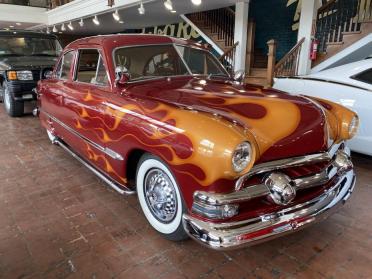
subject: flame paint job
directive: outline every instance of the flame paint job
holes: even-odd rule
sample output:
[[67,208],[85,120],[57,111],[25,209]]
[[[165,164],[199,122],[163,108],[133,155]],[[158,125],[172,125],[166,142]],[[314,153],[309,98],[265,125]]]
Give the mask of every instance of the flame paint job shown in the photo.
[[[343,108],[338,107],[335,113],[333,104],[328,103],[321,108],[308,99],[288,95],[282,92],[246,85],[240,85],[230,81],[206,79],[201,77],[185,76],[130,83],[120,88],[113,82],[105,88],[73,81],[71,75],[67,81],[55,79],[46,80],[39,83],[38,91],[42,93],[40,102],[41,112],[40,117],[43,125],[54,132],[87,160],[117,181],[123,184],[127,183],[127,159],[137,150],[148,152],[158,156],[165,161],[177,179],[187,205],[191,208],[193,192],[200,189],[218,192],[228,192],[233,191],[236,179],[245,173],[255,164],[272,160],[320,152],[328,149],[328,129],[335,140],[338,136],[339,117],[342,117]],[[65,52],[82,48],[96,48],[100,49],[109,73],[111,82],[115,79],[112,57],[113,50],[120,46],[155,44],[192,44],[186,41],[160,36],[117,35],[96,37],[79,40],[67,46]],[[231,165],[232,154],[237,145],[244,141],[249,141],[253,146],[253,160],[243,173],[235,173]],[[121,155],[125,160],[116,160],[92,146],[51,119],[48,115],[52,115],[86,139]]]

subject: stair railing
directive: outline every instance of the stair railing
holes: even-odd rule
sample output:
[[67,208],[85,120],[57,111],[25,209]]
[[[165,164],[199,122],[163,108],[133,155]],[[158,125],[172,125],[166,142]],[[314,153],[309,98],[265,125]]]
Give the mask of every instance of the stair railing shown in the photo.
[[345,32],[360,32],[360,23],[367,20],[371,20],[371,0],[331,0],[318,9],[316,24],[316,33],[315,37],[319,40],[319,52],[326,52],[328,44],[343,44],[343,36]]
[[302,38],[278,63],[276,63],[274,71],[274,76],[277,77],[281,77],[296,76],[298,73],[299,60],[300,54],[305,38]]
[[221,55],[219,59],[220,61],[228,72],[232,75],[234,72],[236,61],[236,53],[237,47],[239,44],[239,42],[236,42],[234,45],[229,48]]
[[201,21],[205,28],[210,29],[211,34],[215,34],[217,37],[217,39],[223,41],[228,48],[234,45],[234,39],[235,17],[235,13],[232,9],[228,8],[221,8],[221,9],[199,12],[187,15],[190,20]]

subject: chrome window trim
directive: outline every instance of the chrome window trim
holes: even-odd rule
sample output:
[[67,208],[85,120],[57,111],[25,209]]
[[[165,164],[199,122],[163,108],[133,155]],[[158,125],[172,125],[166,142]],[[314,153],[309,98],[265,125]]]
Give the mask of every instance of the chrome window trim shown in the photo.
[[75,49],[77,57],[76,57],[74,65],[74,70],[72,78],[72,82],[76,84],[80,84],[84,85],[95,86],[102,88],[109,88],[112,83],[111,78],[108,71],[108,66],[107,68],[105,64],[103,64],[105,68],[106,74],[108,78],[108,83],[106,84],[84,82],[77,80],[78,76],[77,77],[79,66],[80,52],[83,50],[96,50],[99,54],[99,59],[97,64],[96,75],[97,77],[97,73],[100,60],[104,61],[102,53],[102,50],[99,48],[86,48],[82,47],[84,48],[79,48]]
[[55,117],[51,115],[41,108],[40,111],[41,112],[45,114],[51,119],[68,131],[83,140],[96,149],[116,160],[123,161],[124,159],[120,154],[108,148],[102,146],[92,141],[79,133]]
[[[193,74],[183,57],[180,55],[179,50],[175,47],[177,46],[194,48],[208,53],[215,57],[212,53],[207,50],[206,50],[201,47],[186,45],[179,44],[172,42],[166,42],[168,43],[148,44],[135,45],[125,46],[119,46],[112,49],[112,59],[114,66],[114,70],[117,66],[115,56],[116,51],[120,49],[131,48],[139,47],[156,46],[173,46],[173,47],[179,56],[181,60],[184,64],[189,73],[188,75],[174,75],[164,76],[151,78],[145,79],[147,78],[137,79],[132,81],[128,81],[128,84],[133,83],[147,81],[170,78],[175,77],[194,77],[209,76],[207,75]],[[225,72],[226,73],[228,78],[232,78],[231,77],[223,66],[218,60],[219,59],[215,59],[217,62]]]

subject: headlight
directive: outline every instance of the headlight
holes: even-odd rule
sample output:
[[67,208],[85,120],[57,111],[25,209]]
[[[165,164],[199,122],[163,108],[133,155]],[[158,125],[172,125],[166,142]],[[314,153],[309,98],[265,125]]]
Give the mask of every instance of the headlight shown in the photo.
[[359,117],[355,115],[351,121],[349,125],[349,130],[348,128],[349,136],[350,139],[354,137],[356,134],[358,130],[359,126]]
[[232,159],[232,164],[234,171],[239,172],[243,171],[249,164],[251,160],[252,153],[252,149],[251,144],[247,142],[243,142],[237,146],[233,154]]
[[33,76],[31,71],[17,71],[17,76],[18,80],[25,81],[29,80],[33,80]]

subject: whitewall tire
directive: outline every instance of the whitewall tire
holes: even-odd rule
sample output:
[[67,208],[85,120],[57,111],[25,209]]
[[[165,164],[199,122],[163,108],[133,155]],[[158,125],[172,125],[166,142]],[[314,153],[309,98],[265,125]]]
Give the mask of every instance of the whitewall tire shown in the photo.
[[158,158],[149,154],[145,154],[141,158],[137,168],[136,185],[139,202],[144,214],[151,226],[165,237],[171,240],[178,241],[188,238],[182,224],[182,216],[186,209],[176,181],[173,175],[167,166]]

